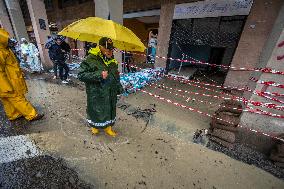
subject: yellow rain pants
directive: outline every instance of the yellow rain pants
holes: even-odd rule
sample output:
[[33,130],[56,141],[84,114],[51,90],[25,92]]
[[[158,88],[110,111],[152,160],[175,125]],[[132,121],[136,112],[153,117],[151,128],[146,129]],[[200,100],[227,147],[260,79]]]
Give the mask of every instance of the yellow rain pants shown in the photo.
[[31,120],[35,118],[37,114],[35,109],[33,107],[26,99],[24,96],[18,96],[14,97],[7,97],[1,98],[1,100],[4,106],[4,109],[9,120],[14,120],[20,117],[24,116],[25,118],[26,119],[30,121]]
[[0,29],[0,98],[4,106],[4,109],[9,119],[10,120],[14,120],[22,116],[24,116],[27,120],[31,120],[37,116],[36,110],[33,107],[26,99],[24,95],[27,91],[27,86],[18,62],[15,56],[12,51],[8,47],[8,42],[9,36],[8,32],[1,28]]

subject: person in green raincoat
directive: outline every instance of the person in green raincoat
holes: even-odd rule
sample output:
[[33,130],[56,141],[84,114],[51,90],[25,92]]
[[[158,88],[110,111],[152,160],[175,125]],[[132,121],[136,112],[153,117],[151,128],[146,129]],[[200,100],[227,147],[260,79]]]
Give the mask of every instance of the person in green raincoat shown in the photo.
[[117,95],[121,94],[123,91],[122,85],[120,83],[120,79],[118,69],[118,62],[114,59],[113,54],[113,43],[111,39],[106,37],[104,37],[99,40],[99,46],[95,48],[91,48],[88,55],[85,60],[81,63],[80,68],[78,75],[79,80],[85,83],[87,96],[87,120],[92,128],[92,133],[95,134],[99,133],[99,129],[104,129],[105,133],[111,136],[116,136],[116,133],[112,130],[112,126],[115,124],[116,118],[116,111]]

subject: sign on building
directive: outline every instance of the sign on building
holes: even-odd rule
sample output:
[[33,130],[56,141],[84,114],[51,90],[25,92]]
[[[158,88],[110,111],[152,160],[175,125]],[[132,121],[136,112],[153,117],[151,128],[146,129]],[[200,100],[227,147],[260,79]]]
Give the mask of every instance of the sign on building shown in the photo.
[[253,0],[210,0],[206,1],[200,1],[193,3],[177,4],[175,7],[174,15],[173,19],[180,19],[197,18],[214,17],[227,16],[244,15],[248,15],[252,6],[253,2]]
[[39,19],[39,23],[40,29],[45,30],[46,30],[46,24],[44,19]]

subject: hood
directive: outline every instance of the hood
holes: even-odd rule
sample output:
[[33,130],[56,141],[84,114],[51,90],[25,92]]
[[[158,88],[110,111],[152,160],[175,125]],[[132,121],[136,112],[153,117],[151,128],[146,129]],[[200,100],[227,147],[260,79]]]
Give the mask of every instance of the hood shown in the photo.
[[7,48],[8,44],[9,34],[7,31],[2,28],[0,28],[0,48]]
[[101,58],[103,61],[107,66],[112,63],[118,64],[118,63],[114,58],[106,60],[104,59],[100,49],[98,48],[100,47],[95,47],[97,48],[92,48],[88,51],[89,53],[94,55],[97,56],[101,57]]
[[92,54],[96,56],[100,56],[101,55],[101,51],[100,51],[99,47],[95,47],[97,48],[92,48],[88,51],[91,55]]

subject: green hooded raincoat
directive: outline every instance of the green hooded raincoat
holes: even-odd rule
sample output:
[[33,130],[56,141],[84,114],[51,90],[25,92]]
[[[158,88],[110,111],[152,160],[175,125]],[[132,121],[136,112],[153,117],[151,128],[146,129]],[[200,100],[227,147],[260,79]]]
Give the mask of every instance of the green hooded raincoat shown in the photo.
[[[87,99],[87,109],[88,121],[91,126],[97,128],[105,128],[109,126],[113,126],[115,122],[116,116],[116,111],[117,95],[122,93],[123,89],[120,83],[120,79],[118,69],[118,62],[114,59],[105,60],[99,48],[90,49],[88,57],[81,63],[80,68],[78,75],[79,80],[85,83],[86,87]],[[105,79],[102,78],[102,71],[108,71],[108,77]]]

